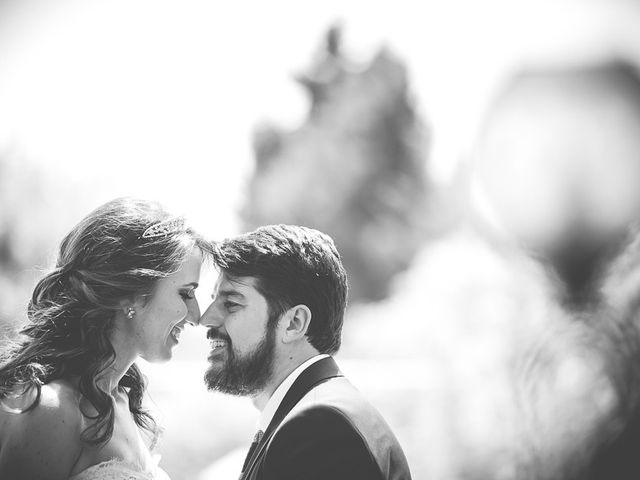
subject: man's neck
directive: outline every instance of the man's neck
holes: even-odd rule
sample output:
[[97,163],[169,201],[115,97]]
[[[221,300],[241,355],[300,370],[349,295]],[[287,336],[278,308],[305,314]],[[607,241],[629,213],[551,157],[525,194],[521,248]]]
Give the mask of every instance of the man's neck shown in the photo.
[[281,384],[295,369],[314,356],[318,355],[318,351],[312,351],[306,350],[297,354],[291,352],[281,358],[276,359],[274,371],[269,382],[262,391],[252,398],[252,402],[257,409],[262,412],[272,395]]

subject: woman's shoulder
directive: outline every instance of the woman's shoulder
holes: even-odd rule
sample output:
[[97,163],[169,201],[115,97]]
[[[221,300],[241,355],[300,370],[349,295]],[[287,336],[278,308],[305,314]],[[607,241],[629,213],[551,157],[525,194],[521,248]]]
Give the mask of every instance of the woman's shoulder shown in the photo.
[[67,379],[58,379],[42,385],[42,392],[41,403],[48,405],[51,403],[58,405],[63,408],[69,408],[73,407],[78,408],[81,394],[75,381]]
[[65,478],[79,457],[82,450],[82,414],[79,407],[79,393],[72,383],[64,380],[57,380],[41,386],[39,396],[36,388],[32,388],[24,392],[6,397],[3,401],[0,410],[0,460],[10,462],[13,468],[19,471],[30,472],[33,478],[40,478],[38,474],[40,470],[44,472],[49,471],[49,478]]
[[79,401],[81,397],[79,392],[72,382],[65,380],[55,380],[49,383],[41,385],[39,389],[34,386],[21,390],[17,390],[5,396],[0,403],[0,410],[5,414],[15,414],[6,418],[28,422],[36,420],[43,420],[49,417],[57,417],[72,423],[74,418],[80,420],[79,414]]
[[55,433],[56,437],[71,445],[81,445],[80,439],[82,428],[82,413],[79,407],[80,393],[68,380],[56,380],[41,386],[40,398],[36,406],[24,416],[25,427],[33,427],[40,431],[47,429]]

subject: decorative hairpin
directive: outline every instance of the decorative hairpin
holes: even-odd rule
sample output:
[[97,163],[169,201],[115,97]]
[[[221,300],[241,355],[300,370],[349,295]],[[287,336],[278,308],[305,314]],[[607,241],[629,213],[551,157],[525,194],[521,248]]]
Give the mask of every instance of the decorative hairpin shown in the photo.
[[170,219],[166,220],[153,225],[145,230],[142,235],[142,238],[152,238],[162,236],[179,231],[183,230],[184,226],[184,219],[180,217]]

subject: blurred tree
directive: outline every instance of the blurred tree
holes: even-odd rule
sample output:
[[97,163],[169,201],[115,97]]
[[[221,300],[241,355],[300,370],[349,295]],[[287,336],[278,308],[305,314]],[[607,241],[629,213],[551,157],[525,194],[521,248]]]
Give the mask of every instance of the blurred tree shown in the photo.
[[44,251],[38,239],[43,236],[38,231],[38,216],[34,214],[33,207],[40,204],[39,197],[42,187],[40,177],[10,155],[6,153],[0,157],[0,327],[0,341],[14,334],[17,327],[25,317],[25,311],[31,280],[29,273],[34,271],[34,267],[43,260],[42,254],[37,254]]
[[617,60],[598,65],[558,67],[522,72],[512,79],[497,99],[488,115],[476,149],[474,169],[478,190],[482,191],[499,224],[519,242],[546,263],[562,282],[565,289],[563,301],[572,307],[591,306],[596,295],[598,278],[603,269],[619,250],[627,237],[630,223],[637,222],[640,217],[640,164],[638,157],[640,145],[640,77],[632,65]]
[[473,172],[484,215],[498,236],[505,233],[544,268],[554,288],[548,300],[551,308],[528,326],[514,315],[526,337],[514,350],[513,383],[518,400],[519,442],[527,446],[521,450],[519,479],[631,479],[640,476],[640,461],[636,453],[640,432],[640,331],[637,326],[640,285],[637,279],[640,238],[637,227],[640,216],[640,78],[634,64],[614,59],[581,65],[563,65],[525,70],[511,79],[491,107],[475,149]]
[[86,186],[76,185],[72,189],[69,179],[51,177],[23,158],[9,152],[1,152],[0,157],[0,341],[15,334],[19,325],[26,320],[26,308],[32,288],[40,275],[42,267],[47,266],[56,246],[68,224],[73,221],[78,213],[86,208],[77,198],[84,198]]
[[309,94],[311,105],[305,124],[293,132],[280,131],[277,127],[262,125],[254,133],[255,172],[250,182],[248,198],[242,213],[245,228],[252,229],[262,224],[283,223],[305,224],[330,234],[336,242],[350,276],[351,300],[379,300],[387,295],[391,277],[407,268],[426,235],[428,184],[426,172],[426,130],[417,116],[408,93],[406,68],[388,50],[382,49],[365,68],[359,68],[342,55],[340,29],[335,27],[328,31],[324,45],[308,70],[297,79]]

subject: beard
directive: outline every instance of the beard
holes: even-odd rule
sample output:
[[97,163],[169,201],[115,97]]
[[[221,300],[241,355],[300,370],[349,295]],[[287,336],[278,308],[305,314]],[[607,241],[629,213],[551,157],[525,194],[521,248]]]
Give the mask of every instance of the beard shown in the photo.
[[270,380],[272,376],[275,352],[275,328],[270,328],[271,322],[268,321],[263,338],[253,351],[243,356],[236,355],[233,349],[231,340],[228,336],[224,336],[212,329],[208,335],[209,339],[221,338],[227,342],[227,357],[221,365],[217,365],[212,362],[205,374],[204,378],[208,389],[238,396],[252,396],[263,390]]

